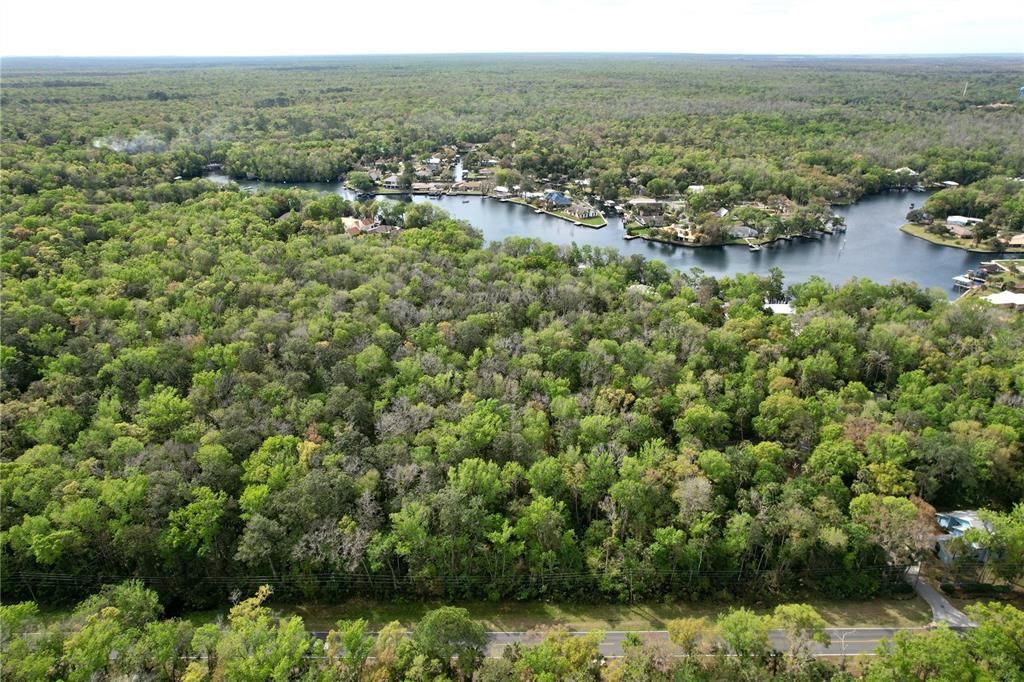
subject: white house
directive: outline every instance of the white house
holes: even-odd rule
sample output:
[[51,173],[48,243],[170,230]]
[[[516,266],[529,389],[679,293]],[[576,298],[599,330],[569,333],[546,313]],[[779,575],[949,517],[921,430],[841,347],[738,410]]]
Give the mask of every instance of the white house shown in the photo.
[[386,189],[399,189],[399,179],[397,175],[390,175],[383,180],[381,184]]
[[763,309],[766,311],[770,311],[774,314],[779,315],[791,315],[795,313],[795,311],[789,303],[766,303]]
[[1001,306],[1024,307],[1024,293],[1016,293],[1008,291],[1001,291],[987,296],[986,295],[985,300],[994,305]]
[[946,221],[948,225],[956,225],[965,226],[983,222],[983,220],[978,218],[973,218],[957,215],[951,215],[947,217]]

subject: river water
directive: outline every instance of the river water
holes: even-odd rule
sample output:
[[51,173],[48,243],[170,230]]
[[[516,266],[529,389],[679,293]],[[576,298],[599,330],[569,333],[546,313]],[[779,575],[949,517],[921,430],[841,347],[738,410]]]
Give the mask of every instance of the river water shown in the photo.
[[[380,198],[434,203],[455,218],[465,220],[482,231],[486,241],[499,241],[512,236],[532,237],[558,244],[577,244],[613,248],[626,255],[637,254],[662,261],[674,268],[688,270],[695,267],[715,276],[747,272],[766,274],[773,267],[781,268],[788,283],[805,281],[815,274],[838,285],[854,277],[864,277],[883,283],[898,280],[915,282],[924,287],[937,287],[955,296],[951,278],[977,266],[981,261],[1008,256],[1004,254],[981,254],[935,245],[899,231],[912,202],[919,207],[928,195],[921,193],[891,192],[866,197],[852,205],[835,207],[835,213],[845,218],[848,229],[845,234],[777,242],[754,253],[745,246],[687,247],[650,242],[641,239],[623,240],[625,232],[620,218],[609,217],[607,227],[596,229],[578,226],[520,205],[478,197],[445,196],[438,198],[387,195]],[[245,190],[287,186],[336,193],[352,200],[355,194],[338,183],[303,183],[286,185],[243,181],[238,184]],[[210,175],[211,180],[227,183],[226,175]]]

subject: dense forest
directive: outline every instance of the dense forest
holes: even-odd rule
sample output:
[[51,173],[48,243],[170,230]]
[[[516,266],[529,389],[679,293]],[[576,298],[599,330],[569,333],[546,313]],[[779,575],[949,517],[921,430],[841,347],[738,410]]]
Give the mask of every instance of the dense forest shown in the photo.
[[[527,58],[313,60],[286,66],[269,62],[5,62],[2,98],[0,400],[0,579],[4,633],[36,632],[4,639],[4,677],[81,679],[145,670],[177,680],[182,657],[202,655],[209,669],[237,663],[253,641],[277,641],[289,654],[249,678],[331,675],[337,660],[306,657],[313,645],[298,621],[277,622],[261,604],[269,587],[280,598],[566,599],[629,602],[644,599],[866,597],[905,589],[904,569],[932,550],[935,509],[980,508],[991,529],[950,545],[961,573],[1013,581],[1024,572],[1024,316],[973,299],[954,303],[910,284],[786,282],[782,272],[717,279],[610,251],[517,239],[485,245],[479,232],[422,203],[364,202],[284,188],[251,194],[202,179],[211,163],[233,175],[274,180],[332,179],[382,157],[411,158],[446,144],[472,143],[516,171],[593,177],[597,188],[630,182],[704,183],[795,198],[849,199],[902,181],[885,169],[912,164],[926,177],[981,184],[932,196],[930,211],[972,203],[1020,220],[1007,176],[1024,174],[1021,107],[989,107],[1021,73],[1020,64],[1001,60],[727,60],[567,58],[548,62]],[[351,623],[344,651],[377,649],[377,679],[457,675],[426,634],[372,641]],[[588,641],[552,641],[482,665],[494,679],[539,676],[547,660],[593,661]],[[767,649],[737,650],[723,634],[722,656],[700,664],[691,679],[738,679],[738,665],[769,665]],[[258,591],[223,624],[204,630],[158,616],[218,605]],[[914,650],[949,644],[968,666],[989,665],[975,642],[941,631],[904,642]],[[375,217],[401,229],[391,234],[346,235],[343,218]],[[37,624],[37,608],[84,601],[64,625]],[[640,644],[622,666],[670,666]],[[773,315],[764,303],[790,300],[794,315]],[[656,679],[641,667],[616,679]],[[988,563],[975,566],[975,546],[988,550]],[[988,614],[1001,624],[1019,613]],[[966,71],[973,89],[958,95]]]
[[[229,175],[273,181],[336,180],[354,168],[381,160],[426,157],[444,145],[481,145],[478,152],[523,175],[591,178],[597,194],[614,198],[626,187],[656,185],[663,194],[701,183],[713,194],[736,198],[778,194],[803,203],[814,197],[840,202],[909,182],[899,169],[915,169],[921,181],[973,182],[993,175],[1024,176],[1024,108],[1014,102],[1024,74],[1019,58],[906,59],[728,58],[635,55],[612,58],[596,56],[508,56],[324,58],[282,63],[271,60],[5,60],[2,98],[4,158],[11,186],[27,192],[69,186],[90,190],[123,182],[167,180],[201,174],[205,163],[222,163]],[[98,170],[97,151],[137,154],[133,161]]]
[[[659,262],[517,239],[484,248],[478,232],[442,217],[394,236],[348,237],[340,218],[373,207],[291,189],[251,195],[197,180],[125,190],[123,201],[69,188],[8,197],[4,217],[3,577],[6,595],[40,590],[49,600],[79,596],[112,577],[146,576],[171,605],[202,606],[259,578],[292,595],[411,594],[500,598],[702,596],[722,590],[784,593],[806,585],[835,596],[865,596],[883,589],[929,542],[928,507],[984,506],[1007,513],[1021,497],[1020,433],[1024,432],[1024,319],[981,302],[952,303],[910,285],[853,281],[837,289],[817,279],[789,287],[797,315],[772,317],[761,304],[784,296],[782,275],[718,280],[669,270]],[[1019,546],[1006,541],[1022,523],[1020,504],[991,539],[1008,572],[1019,570]]]
[[[900,680],[1017,682],[1024,667],[1020,636],[1024,629],[1024,612],[998,603],[968,607],[978,626],[962,637],[945,626],[929,631],[903,631],[896,635],[892,647],[880,646],[874,658],[814,658],[812,646],[831,640],[821,616],[805,604],[783,604],[764,617],[740,607],[711,622],[703,618],[684,618],[667,623],[670,641],[654,641],[635,635],[626,640],[621,658],[605,658],[599,647],[604,633],[572,634],[560,628],[536,633],[537,644],[513,644],[485,659],[486,633],[463,609],[448,606],[429,612],[410,629],[396,621],[372,631],[365,619],[340,621],[319,640],[308,633],[300,616],[283,617],[264,605],[272,590],[264,586],[232,608],[226,620],[197,625],[187,620],[163,618],[157,594],[134,581],[108,587],[80,603],[62,622],[47,621],[33,602],[0,606],[0,628],[6,655],[0,668],[5,680],[33,682],[50,678],[74,682],[107,679],[167,680],[173,682],[300,680],[316,682],[476,680],[482,682],[573,680],[579,682],[752,682],[769,679],[809,682],[892,682]],[[786,631],[790,643],[783,652],[772,649],[768,628]]]

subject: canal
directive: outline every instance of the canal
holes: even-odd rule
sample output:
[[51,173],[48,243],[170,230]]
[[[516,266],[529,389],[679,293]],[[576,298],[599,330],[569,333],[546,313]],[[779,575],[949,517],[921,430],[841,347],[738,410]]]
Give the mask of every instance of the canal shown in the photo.
[[[434,203],[455,218],[465,220],[482,231],[486,241],[499,241],[512,236],[532,237],[558,244],[577,244],[613,248],[626,255],[637,254],[662,261],[672,267],[683,270],[698,268],[713,276],[750,272],[766,275],[772,267],[781,268],[788,283],[804,281],[816,274],[833,283],[840,284],[854,277],[862,277],[885,283],[895,280],[912,281],[924,287],[938,287],[953,297],[952,277],[974,268],[982,261],[1006,256],[997,254],[981,254],[940,246],[909,236],[899,230],[912,202],[920,207],[926,194],[890,192],[866,197],[852,205],[836,207],[835,213],[844,217],[848,228],[845,234],[777,242],[754,253],[745,246],[730,246],[694,248],[650,242],[641,239],[623,240],[625,233],[620,218],[609,218],[607,227],[599,229],[582,227],[519,205],[481,197],[445,196],[438,198],[386,195],[381,198]],[[355,194],[338,183],[299,183],[300,188],[337,193],[351,199]],[[279,184],[242,181],[239,186],[247,190],[283,186]],[[210,175],[210,179],[221,183],[229,181],[224,175]]]

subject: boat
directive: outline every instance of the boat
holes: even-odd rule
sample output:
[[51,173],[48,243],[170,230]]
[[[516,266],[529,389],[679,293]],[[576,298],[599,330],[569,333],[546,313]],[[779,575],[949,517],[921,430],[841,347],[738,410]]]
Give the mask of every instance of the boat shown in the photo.
[[462,200],[462,203],[469,203],[470,200],[469,199],[466,199]]
[[749,250],[753,252],[761,251],[762,247],[760,245],[754,244],[749,245]]
[[536,214],[542,214],[544,210],[540,209],[535,209],[534,212]]
[[964,275],[959,275],[952,278],[955,286],[962,289],[970,289],[978,286],[982,283],[976,281],[969,273]]

